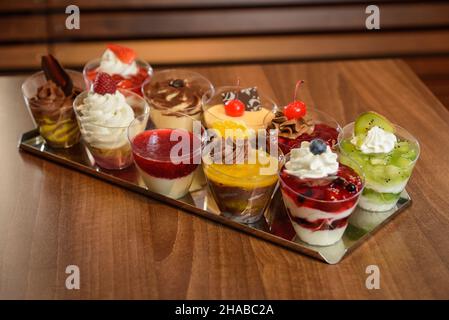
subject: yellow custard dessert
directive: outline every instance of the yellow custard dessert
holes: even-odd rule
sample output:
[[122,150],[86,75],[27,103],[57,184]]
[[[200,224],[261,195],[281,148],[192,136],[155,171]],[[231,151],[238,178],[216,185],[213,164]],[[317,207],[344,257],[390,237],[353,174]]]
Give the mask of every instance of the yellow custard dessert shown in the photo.
[[204,120],[207,128],[213,127],[213,124],[218,121],[227,121],[225,120],[234,121],[239,121],[245,123],[247,127],[256,130],[261,129],[265,129],[264,118],[272,112],[268,109],[262,108],[256,111],[248,111],[244,112],[241,116],[237,117],[233,117],[226,114],[225,108],[224,104],[218,104],[210,107],[204,112]]

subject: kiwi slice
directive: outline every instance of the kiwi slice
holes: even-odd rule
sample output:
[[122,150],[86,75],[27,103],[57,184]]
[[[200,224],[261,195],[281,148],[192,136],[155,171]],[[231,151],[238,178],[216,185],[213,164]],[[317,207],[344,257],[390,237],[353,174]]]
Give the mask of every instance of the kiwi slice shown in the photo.
[[400,193],[380,193],[366,187],[363,191],[363,195],[366,197],[371,199],[377,202],[388,203],[394,202],[398,200],[400,196]]
[[354,127],[354,133],[356,136],[361,135],[366,135],[367,133],[372,127],[377,126],[382,129],[388,132],[394,133],[394,127],[392,123],[383,116],[373,111],[369,111],[359,115],[355,122]]

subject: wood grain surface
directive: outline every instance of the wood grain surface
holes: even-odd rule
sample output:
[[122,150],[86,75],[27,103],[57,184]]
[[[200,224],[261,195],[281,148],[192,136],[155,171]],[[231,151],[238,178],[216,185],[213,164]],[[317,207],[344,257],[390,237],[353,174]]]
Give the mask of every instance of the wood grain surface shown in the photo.
[[[289,102],[297,79],[306,79],[306,84],[301,91],[301,97],[310,106],[314,106],[330,113],[342,124],[352,121],[359,112],[372,109],[380,112],[396,123],[410,130],[421,143],[422,153],[408,187],[414,204],[339,264],[331,266],[222,226],[19,151],[16,145],[20,134],[32,128],[32,123],[22,100],[20,87],[23,77],[0,77],[0,144],[2,161],[0,171],[0,298],[35,298],[64,299],[116,298],[201,299],[205,298],[252,299],[335,299],[449,298],[449,154],[446,149],[449,138],[449,113],[402,61],[396,60],[355,61],[265,65],[250,65],[194,68],[217,84],[233,84],[239,76],[243,85],[256,85],[282,104]],[[366,267],[375,264],[381,269],[381,286],[380,290],[368,290],[365,285]],[[81,290],[65,289],[66,267],[73,264],[79,266],[81,274]]]

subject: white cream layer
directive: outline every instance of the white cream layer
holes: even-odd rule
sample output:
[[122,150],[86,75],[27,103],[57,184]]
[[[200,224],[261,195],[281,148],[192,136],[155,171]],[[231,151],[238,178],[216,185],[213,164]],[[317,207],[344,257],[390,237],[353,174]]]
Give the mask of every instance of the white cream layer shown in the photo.
[[136,164],[136,168],[137,167],[145,183],[149,190],[169,197],[174,199],[178,199],[183,197],[189,192],[189,188],[192,182],[195,171],[186,176],[178,178],[172,179],[161,178],[152,176],[145,172]]

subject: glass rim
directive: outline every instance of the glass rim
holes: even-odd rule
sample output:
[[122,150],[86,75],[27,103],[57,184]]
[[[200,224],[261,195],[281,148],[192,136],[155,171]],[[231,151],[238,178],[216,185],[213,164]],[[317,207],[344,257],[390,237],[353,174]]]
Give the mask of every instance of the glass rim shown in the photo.
[[[331,203],[340,203],[353,200],[354,198],[359,197],[362,193],[366,186],[366,178],[363,169],[360,164],[359,164],[353,159],[347,155],[343,154],[352,164],[356,165],[360,172],[358,172],[354,169],[338,160],[339,166],[344,165],[352,169],[362,180],[362,186],[359,191],[350,197],[345,199],[337,200],[327,200],[315,199],[311,197],[301,194],[291,188],[283,179],[281,174],[288,160],[287,160],[290,156],[290,154],[286,155],[286,161],[284,165],[279,172],[279,179],[282,183],[282,188],[286,188],[292,192],[296,195],[300,195],[304,198],[308,200],[317,202],[322,203],[330,204]],[[307,179],[314,180],[312,177]],[[336,154],[340,157],[339,153]],[[321,177],[317,179],[322,179]]]
[[[30,81],[42,75],[46,76],[43,70],[41,70],[36,72],[35,72],[27,77],[22,83],[21,88],[23,94],[24,92],[24,88],[29,82]],[[67,68],[63,68],[65,72],[77,74],[82,76],[84,74],[81,72],[73,69]],[[80,89],[82,89],[81,87]],[[73,79],[72,80],[73,82]]]
[[[319,109],[313,107],[311,108],[307,107],[306,117],[309,110],[327,118],[336,125],[335,128],[339,134],[342,130],[342,128],[338,121],[332,116],[326,112],[323,111]],[[281,109],[285,108],[285,106],[281,107],[277,107],[280,108],[269,114],[267,114],[264,118],[264,122],[262,123],[266,123],[268,119],[267,117],[274,114],[278,111],[282,111]],[[314,120],[313,118],[310,119]],[[336,143],[338,143],[337,140]],[[337,139],[338,141],[338,136]]]
[[[87,73],[88,71],[99,67],[101,60],[101,58],[95,58],[90,60],[83,66],[83,68],[82,73],[83,77],[86,82],[86,84],[91,84],[94,82],[88,78]],[[147,71],[148,75],[147,79],[142,82],[142,84],[140,85],[134,86],[127,89],[129,90],[138,89],[136,88],[142,87],[147,83],[149,82],[148,78],[152,77],[154,73],[154,70],[150,64],[146,61],[140,58],[136,58],[135,61],[138,66],[139,66],[139,64],[144,66]],[[129,79],[130,77],[125,78],[124,76],[124,79]],[[95,68],[93,67],[96,66]]]
[[[138,116],[135,115],[133,121],[130,122],[132,123],[137,117],[141,116],[149,116],[150,112],[150,108],[148,104],[143,97],[132,91],[127,89],[121,89],[117,88],[117,90],[121,92],[120,93],[124,92],[134,97],[142,100],[144,104],[144,108],[143,113],[138,115]],[[80,116],[79,111],[78,111],[76,106],[78,102],[81,98],[85,98],[86,95],[90,92],[92,92],[90,90],[86,90],[82,92],[74,99],[73,104],[73,109],[77,118]],[[95,123],[91,123],[88,125],[92,125],[98,127],[110,129],[127,129],[129,126],[129,124],[125,126],[107,126]]]
[[[171,72],[176,72],[190,74],[195,76],[195,78],[199,79],[207,83],[207,89],[201,96],[200,100],[201,106],[201,111],[202,109],[202,98],[206,93],[210,91],[214,92],[215,88],[213,84],[210,80],[200,73],[195,71],[192,71],[188,69],[180,68],[172,68],[168,69],[155,70],[151,77],[151,80],[142,85],[141,91],[143,95],[149,104],[150,104],[150,100],[146,92],[147,87],[151,86],[153,82],[155,77],[159,75],[169,74]],[[183,113],[179,111],[179,114],[183,115]]]
[[[416,145],[417,153],[416,157],[406,168],[412,167],[412,166],[416,164],[417,161],[420,156],[421,151],[421,147],[419,142],[413,134],[412,134],[406,129],[396,124],[392,123],[395,129],[396,132],[398,129],[408,135],[412,138],[412,140],[407,138],[402,137],[402,139],[407,141],[412,142]],[[349,128],[350,126],[354,126],[355,122],[354,121],[345,125],[339,133],[337,146],[339,146],[340,142],[344,140],[343,135],[345,131],[345,129]],[[389,154],[391,151],[388,153],[377,153],[365,154],[369,156],[374,155],[378,155]],[[341,152],[351,158],[352,157],[345,152],[346,151],[341,150]],[[354,133],[352,130],[352,137],[354,137]],[[397,132],[393,133],[397,136]],[[401,137],[400,133],[398,137]]]

